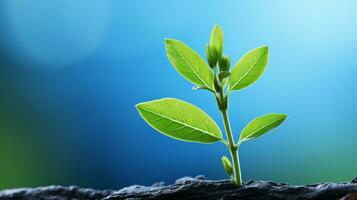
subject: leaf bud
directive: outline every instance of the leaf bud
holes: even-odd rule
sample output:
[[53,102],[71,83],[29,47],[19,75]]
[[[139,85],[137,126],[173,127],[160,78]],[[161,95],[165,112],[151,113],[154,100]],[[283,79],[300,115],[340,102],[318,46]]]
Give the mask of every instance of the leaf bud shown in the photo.
[[229,71],[230,67],[230,57],[228,56],[222,56],[222,57],[219,61],[219,67],[220,71]]
[[226,172],[228,175],[229,176],[231,176],[233,174],[233,170],[232,165],[229,159],[225,156],[224,156],[221,158],[222,162],[222,163]]
[[215,68],[218,60],[217,51],[208,44],[206,44],[206,55],[209,65],[212,69]]

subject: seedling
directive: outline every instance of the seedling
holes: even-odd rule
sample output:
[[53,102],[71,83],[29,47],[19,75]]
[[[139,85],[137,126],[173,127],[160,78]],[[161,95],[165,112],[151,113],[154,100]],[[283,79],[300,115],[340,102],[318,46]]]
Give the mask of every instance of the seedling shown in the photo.
[[165,98],[137,104],[136,107],[141,116],[152,128],[165,135],[176,139],[190,142],[205,143],[211,143],[219,141],[225,144],[229,149],[231,156],[231,160],[224,156],[222,158],[222,163],[227,174],[236,185],[242,185],[240,167],[238,153],[238,149],[242,143],[256,138],[279,126],[288,116],[284,114],[272,113],[258,117],[253,120],[244,128],[240,134],[239,140],[235,142],[231,129],[228,114],[228,99],[231,92],[244,89],[259,79],[265,70],[268,62],[268,46],[262,46],[254,49],[245,54],[234,66],[230,71],[230,57],[223,54],[223,47],[224,39],[223,32],[219,25],[216,25],[212,31],[210,37],[210,42],[206,46],[206,51],[207,63],[198,53],[182,42],[172,39],[165,39],[166,54],[170,62],[177,71],[186,79],[195,85],[193,90],[203,89],[213,93],[222,116],[225,131],[227,139],[223,139],[221,131],[215,122],[209,115],[199,108],[187,102],[173,98]]

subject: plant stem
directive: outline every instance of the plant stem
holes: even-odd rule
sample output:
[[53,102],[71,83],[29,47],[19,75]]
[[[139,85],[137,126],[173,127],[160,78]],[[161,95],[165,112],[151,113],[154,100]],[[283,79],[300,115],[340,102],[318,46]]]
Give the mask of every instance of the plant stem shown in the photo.
[[230,124],[228,116],[227,109],[223,109],[225,110],[221,110],[221,112],[224,123],[225,130],[227,137],[229,145],[229,148],[231,155],[233,163],[234,177],[234,183],[240,186],[242,185],[242,180],[240,170],[240,166],[239,162],[238,151],[237,153],[238,147],[234,144],[234,140],[232,132],[230,126]]
[[233,163],[233,181],[236,185],[241,186],[242,184],[242,180],[240,171],[240,167],[238,153],[238,146],[235,144],[233,135],[231,130],[230,123],[228,115],[228,99],[229,91],[227,95],[224,95],[224,90],[222,87],[221,83],[219,82],[215,71],[214,87],[215,85],[215,95],[217,103],[223,119],[224,125],[225,130],[228,142],[228,148],[230,152]]

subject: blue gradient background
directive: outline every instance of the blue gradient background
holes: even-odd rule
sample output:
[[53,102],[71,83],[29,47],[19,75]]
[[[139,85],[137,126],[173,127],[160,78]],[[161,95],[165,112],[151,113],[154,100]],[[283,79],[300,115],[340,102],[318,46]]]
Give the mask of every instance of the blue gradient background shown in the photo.
[[248,50],[264,44],[270,46],[270,57],[269,66],[262,78],[250,88],[232,94],[230,112],[233,130],[237,133],[254,117],[269,112],[284,112],[290,116],[283,126],[266,136],[243,145],[240,154],[244,180],[261,179],[301,184],[325,181],[345,181],[357,176],[356,144],[357,138],[356,76],[357,72],[356,48],[357,44],[357,1],[193,1],[189,0],[177,1],[119,1],[55,0],[49,1],[1,0],[0,8],[0,189],[16,187],[55,184],[76,185],[99,188],[117,188],[132,184],[149,184],[162,180],[170,183],[180,176],[204,174],[211,179],[222,179],[226,177],[219,158],[228,152],[222,144],[205,145],[176,141],[155,132],[137,114],[134,105],[139,102],[165,97],[176,97],[196,104],[210,114],[222,126],[213,96],[204,91],[191,91],[192,86],[176,73],[165,57],[163,38],[170,37],[184,41],[202,55],[212,27],[217,23],[223,27],[226,39],[225,52],[231,56],[233,63]]

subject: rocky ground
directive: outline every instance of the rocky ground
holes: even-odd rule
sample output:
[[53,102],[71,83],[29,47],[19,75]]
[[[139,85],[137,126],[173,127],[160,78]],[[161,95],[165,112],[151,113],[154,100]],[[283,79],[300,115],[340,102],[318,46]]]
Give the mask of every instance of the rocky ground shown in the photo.
[[256,200],[300,200],[304,199],[315,200],[357,200],[357,178],[350,182],[346,183],[326,183],[310,185],[297,186],[293,186],[282,183],[277,183],[265,181],[250,181],[246,183],[241,187],[237,187],[226,180],[220,181],[213,181],[207,180],[202,176],[198,176],[194,178],[186,177],[179,179],[172,185],[166,185],[163,183],[157,183],[151,186],[145,186],[135,185],[127,187],[117,191],[109,190],[97,190],[80,188],[75,186],[63,187],[65,186],[52,186],[33,188],[25,188],[6,190],[0,191],[0,200],[93,200],[140,200],[144,199],[161,200],[172,200],[176,199],[185,200],[229,200],[233,199]]

